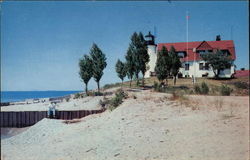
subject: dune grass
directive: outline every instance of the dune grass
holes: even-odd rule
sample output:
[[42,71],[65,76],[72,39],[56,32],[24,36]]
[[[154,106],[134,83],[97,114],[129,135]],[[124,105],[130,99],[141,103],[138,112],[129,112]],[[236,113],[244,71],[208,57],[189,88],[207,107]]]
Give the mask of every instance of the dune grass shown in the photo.
[[[238,88],[239,84],[244,83],[245,86],[249,85],[249,78],[247,77],[242,77],[240,78],[228,79],[214,80],[216,79],[206,78],[196,78],[196,82],[195,85],[201,86],[203,82],[204,83],[209,87],[209,91],[208,95],[220,95],[220,87],[224,85],[226,85],[232,89],[232,91],[231,95],[249,95],[249,87],[239,87]],[[196,94],[194,88],[195,87],[193,83],[191,78],[178,78],[177,81],[176,85],[173,84],[173,79],[168,79],[168,85],[163,92],[169,93],[178,92],[182,92],[186,94]],[[103,88],[106,89],[110,88],[119,87],[130,88],[130,83],[131,82],[127,81],[123,83],[124,84],[118,83],[105,85]],[[155,83],[160,83],[156,77],[152,77],[148,78],[145,78],[145,87],[151,88],[153,87]],[[142,88],[141,84],[140,86],[137,85],[135,80],[133,80],[131,84],[131,88]]]

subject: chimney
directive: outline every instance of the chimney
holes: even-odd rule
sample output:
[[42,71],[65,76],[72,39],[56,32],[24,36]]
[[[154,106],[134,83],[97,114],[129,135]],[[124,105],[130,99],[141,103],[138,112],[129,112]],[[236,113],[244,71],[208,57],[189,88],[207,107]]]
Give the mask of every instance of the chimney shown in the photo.
[[216,37],[216,41],[220,41],[221,39],[220,35],[217,35]]

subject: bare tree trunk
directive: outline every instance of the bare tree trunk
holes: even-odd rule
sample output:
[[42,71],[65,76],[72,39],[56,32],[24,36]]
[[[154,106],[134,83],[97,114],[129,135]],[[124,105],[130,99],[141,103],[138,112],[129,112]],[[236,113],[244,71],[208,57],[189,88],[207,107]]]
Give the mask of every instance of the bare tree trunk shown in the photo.
[[136,78],[136,85],[139,86],[139,75],[137,73]]
[[218,69],[217,74],[217,76],[215,77],[219,78],[220,73],[220,69]]
[[167,78],[165,79],[166,85],[167,86],[168,86],[168,82]]
[[132,79],[130,79],[130,87],[131,89],[131,85]]
[[145,74],[143,74],[142,83],[143,88],[144,86],[144,78]]
[[85,92],[88,97],[88,91],[87,82],[85,85]]
[[174,76],[174,85],[176,85],[176,76]]
[[98,89],[98,93],[99,95],[100,91],[99,81],[97,83]]

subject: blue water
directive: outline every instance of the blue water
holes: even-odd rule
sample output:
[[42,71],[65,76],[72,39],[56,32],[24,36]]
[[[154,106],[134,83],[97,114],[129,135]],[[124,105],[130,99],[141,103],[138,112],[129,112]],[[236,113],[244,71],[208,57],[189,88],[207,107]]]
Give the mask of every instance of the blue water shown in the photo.
[[81,91],[1,91],[1,102],[11,102],[22,101],[26,99],[44,98],[52,98],[65,96],[71,94],[73,94]]

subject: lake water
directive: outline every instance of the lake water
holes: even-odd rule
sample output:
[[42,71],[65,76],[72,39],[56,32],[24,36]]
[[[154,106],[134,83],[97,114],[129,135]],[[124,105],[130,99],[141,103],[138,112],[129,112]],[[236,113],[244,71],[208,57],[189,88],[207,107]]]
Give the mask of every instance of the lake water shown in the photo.
[[65,96],[67,95],[77,93],[82,91],[1,91],[1,102],[13,102],[22,101],[26,99],[44,98],[52,98]]

